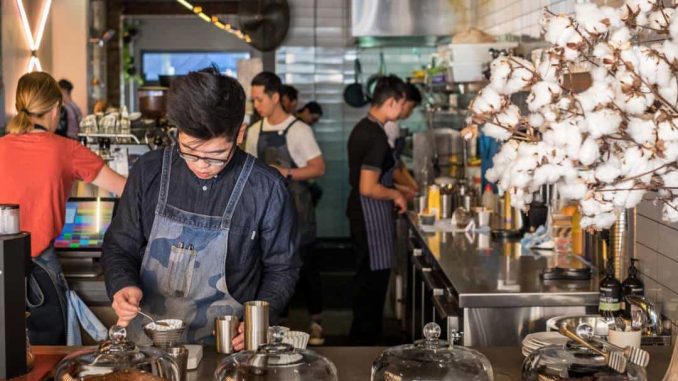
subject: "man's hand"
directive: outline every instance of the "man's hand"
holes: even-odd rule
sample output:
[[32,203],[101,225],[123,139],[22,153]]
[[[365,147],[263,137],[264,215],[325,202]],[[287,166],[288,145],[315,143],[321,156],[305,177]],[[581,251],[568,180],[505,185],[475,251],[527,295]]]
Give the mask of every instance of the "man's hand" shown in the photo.
[[113,299],[112,307],[117,315],[118,319],[117,325],[124,327],[126,327],[131,320],[135,318],[138,313],[140,302],[143,296],[143,292],[137,287],[133,286],[129,286],[121,289],[114,294]]
[[279,171],[280,174],[284,177],[286,177],[289,170],[278,165],[272,164],[270,166]]
[[402,193],[404,195],[407,200],[412,200],[414,199],[416,195],[416,191],[410,187],[405,185],[395,184],[396,189]]
[[405,213],[407,210],[407,201],[403,195],[400,191],[396,190],[397,195],[393,200],[397,209],[398,213],[401,214]]
[[233,337],[232,343],[234,351],[238,352],[244,349],[244,322],[241,322],[238,328],[238,334],[234,339]]

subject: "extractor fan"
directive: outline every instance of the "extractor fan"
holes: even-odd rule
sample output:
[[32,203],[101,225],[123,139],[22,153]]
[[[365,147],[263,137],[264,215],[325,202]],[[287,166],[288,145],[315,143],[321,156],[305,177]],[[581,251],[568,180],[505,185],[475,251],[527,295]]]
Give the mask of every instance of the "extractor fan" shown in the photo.
[[249,36],[251,39],[250,45],[262,51],[270,51],[276,49],[285,38],[289,29],[290,13],[289,6],[286,0],[240,0],[238,12],[240,27],[243,33]]

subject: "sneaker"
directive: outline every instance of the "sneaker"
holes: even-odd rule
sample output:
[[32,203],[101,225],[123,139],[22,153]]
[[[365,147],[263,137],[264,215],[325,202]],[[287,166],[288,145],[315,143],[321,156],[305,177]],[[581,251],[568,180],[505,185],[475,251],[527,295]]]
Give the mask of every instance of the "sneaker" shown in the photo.
[[321,346],[324,344],[325,340],[322,333],[323,329],[321,325],[316,322],[311,322],[310,328],[309,330],[310,336],[308,344],[312,346]]

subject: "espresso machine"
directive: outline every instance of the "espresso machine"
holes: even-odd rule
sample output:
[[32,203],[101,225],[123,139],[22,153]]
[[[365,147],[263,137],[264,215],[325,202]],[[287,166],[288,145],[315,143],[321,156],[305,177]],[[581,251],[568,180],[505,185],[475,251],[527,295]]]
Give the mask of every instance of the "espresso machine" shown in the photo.
[[19,206],[12,204],[0,204],[0,379],[10,379],[27,373],[27,351],[26,316],[26,275],[31,263],[30,233],[19,231]]

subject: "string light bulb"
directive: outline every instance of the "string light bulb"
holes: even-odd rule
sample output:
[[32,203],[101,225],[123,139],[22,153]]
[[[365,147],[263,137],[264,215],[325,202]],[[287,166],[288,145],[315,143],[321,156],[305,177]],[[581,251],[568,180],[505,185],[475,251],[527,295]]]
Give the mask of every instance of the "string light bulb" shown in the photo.
[[214,25],[214,26],[231,34],[237,38],[244,41],[249,44],[251,40],[250,36],[245,34],[240,30],[232,27],[232,25],[228,23],[223,23],[216,15],[210,16],[205,13],[202,6],[195,6],[186,0],[177,0],[177,2],[196,15],[205,21]]

